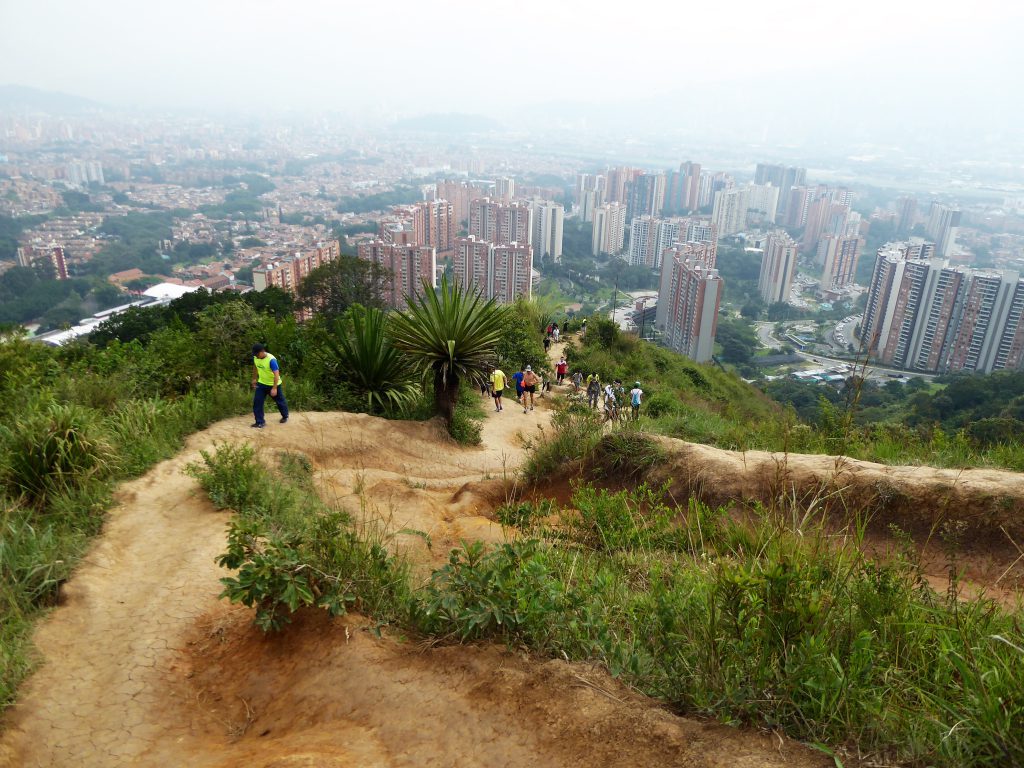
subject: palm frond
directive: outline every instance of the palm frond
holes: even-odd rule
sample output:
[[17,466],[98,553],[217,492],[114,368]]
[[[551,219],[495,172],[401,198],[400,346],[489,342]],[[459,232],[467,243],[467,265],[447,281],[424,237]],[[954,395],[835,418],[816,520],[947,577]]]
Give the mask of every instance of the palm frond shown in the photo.
[[422,298],[407,300],[407,311],[392,316],[390,332],[395,347],[417,361],[423,371],[439,374],[444,382],[450,377],[480,381],[486,374],[489,364],[493,361],[507,311],[493,299],[485,300],[477,293],[468,291],[444,278],[437,293],[425,283]]
[[334,335],[325,337],[325,342],[338,358],[339,365],[350,388],[366,398],[369,412],[390,412],[403,409],[413,403],[420,396],[420,390],[408,359],[390,343],[386,330],[386,314],[378,309],[353,305],[348,314],[348,323],[337,321],[334,326]]

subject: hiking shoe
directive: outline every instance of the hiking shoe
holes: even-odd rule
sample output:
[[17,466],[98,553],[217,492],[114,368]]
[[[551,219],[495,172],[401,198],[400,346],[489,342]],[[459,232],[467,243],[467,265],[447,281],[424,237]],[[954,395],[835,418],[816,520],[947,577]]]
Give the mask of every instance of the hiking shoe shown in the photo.
[[280,423],[283,424],[288,422],[289,417],[288,416],[284,416],[280,419]]
[[265,427],[265,423],[255,423],[251,425],[251,428],[262,429]]

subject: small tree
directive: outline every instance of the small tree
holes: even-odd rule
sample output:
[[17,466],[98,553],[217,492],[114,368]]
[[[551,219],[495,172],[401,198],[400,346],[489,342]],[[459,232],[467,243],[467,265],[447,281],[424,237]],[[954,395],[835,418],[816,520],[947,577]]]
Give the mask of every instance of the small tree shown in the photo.
[[497,305],[494,299],[484,300],[479,294],[467,292],[456,283],[450,283],[445,275],[437,292],[425,283],[422,298],[407,298],[408,310],[393,317],[390,328],[394,346],[418,363],[424,376],[432,379],[436,409],[450,428],[454,413],[460,382],[464,379],[477,383],[485,379],[488,367],[494,359],[507,310]]

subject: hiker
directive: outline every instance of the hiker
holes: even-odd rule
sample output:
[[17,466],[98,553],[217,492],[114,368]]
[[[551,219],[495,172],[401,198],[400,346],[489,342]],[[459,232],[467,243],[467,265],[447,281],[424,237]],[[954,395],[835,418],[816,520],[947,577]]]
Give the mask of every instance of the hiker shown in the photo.
[[549,335],[544,338],[543,342],[545,353],[547,353],[550,347],[551,343],[551,336]]
[[637,421],[639,417],[639,413],[643,395],[643,391],[639,381],[636,381],[633,388],[630,392],[631,414],[633,420]]
[[562,384],[567,373],[568,364],[563,354],[556,365],[557,384],[561,385]]
[[523,400],[524,414],[528,410],[526,406],[527,400],[527,394],[529,397],[529,410],[534,410],[534,397],[539,381],[538,377],[533,371],[531,366],[527,365],[525,368],[523,380]]
[[516,393],[516,399],[520,404],[524,404],[524,398],[523,381],[525,374],[523,367],[521,366],[518,372],[514,373],[512,378],[515,383]]
[[560,338],[560,333],[558,324],[554,324],[552,332],[552,336],[554,343],[558,343]]
[[617,403],[616,401],[615,390],[612,384],[608,384],[605,388],[604,393],[604,421],[616,421],[618,417]]
[[568,332],[568,324],[569,326],[568,320],[567,320],[563,322],[561,333],[562,331],[562,334],[567,334]]
[[254,391],[253,402],[253,411],[255,422],[251,426],[258,429],[265,428],[264,402],[268,394],[275,402],[281,415],[280,423],[287,423],[289,416],[289,412],[283,391],[282,379],[278,362],[275,356],[267,352],[265,346],[259,342],[252,346],[253,364],[252,381],[251,386]]
[[582,322],[581,330],[580,335],[581,338],[585,338],[586,332],[587,321],[585,318]]
[[506,378],[504,373],[499,369],[492,366],[490,377],[490,381],[491,393],[495,403],[495,411],[499,412],[503,410],[501,397],[506,384]]
[[625,391],[621,380],[615,379],[613,388],[616,401],[619,405],[623,405],[625,402]]
[[546,326],[545,333],[546,336],[552,336],[552,331],[553,325],[554,324],[550,323]]
[[600,379],[596,373],[595,373],[587,377],[587,385],[586,390],[588,398],[588,403],[592,409],[597,409],[598,399],[601,389]]
[[574,392],[578,393],[581,387],[583,380],[583,376],[580,371],[576,371],[572,376],[572,383],[574,388]]

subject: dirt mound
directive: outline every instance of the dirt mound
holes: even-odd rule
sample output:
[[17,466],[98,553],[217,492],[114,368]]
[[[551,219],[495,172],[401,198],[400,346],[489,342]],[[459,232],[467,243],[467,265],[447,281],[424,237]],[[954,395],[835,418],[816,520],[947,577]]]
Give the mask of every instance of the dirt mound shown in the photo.
[[[320,614],[304,614],[284,635],[265,637],[252,632],[246,612],[226,611],[202,619],[183,657],[175,699],[192,732],[190,763],[201,766],[362,765],[561,766],[744,766],[822,765],[817,756],[767,736],[674,717],[590,667],[553,661],[540,663],[493,646],[426,648],[374,637],[366,621],[357,617],[331,622]],[[165,744],[146,757],[169,762],[183,758],[179,745]]]
[[692,495],[711,505],[762,504],[768,507],[791,504],[801,509],[818,509],[839,526],[857,517],[867,519],[870,546],[883,550],[895,544],[890,525],[894,525],[909,534],[921,550],[930,575],[941,580],[943,567],[949,564],[944,541],[955,537],[959,560],[953,566],[966,568],[971,579],[987,587],[1005,602],[1017,602],[1013,591],[1024,585],[1024,474],[992,469],[945,469],[923,466],[892,466],[834,456],[771,453],[762,451],[734,452],[668,438],[656,438],[668,453],[669,459],[655,468],[649,479],[655,483],[670,480],[672,493],[678,500]]

